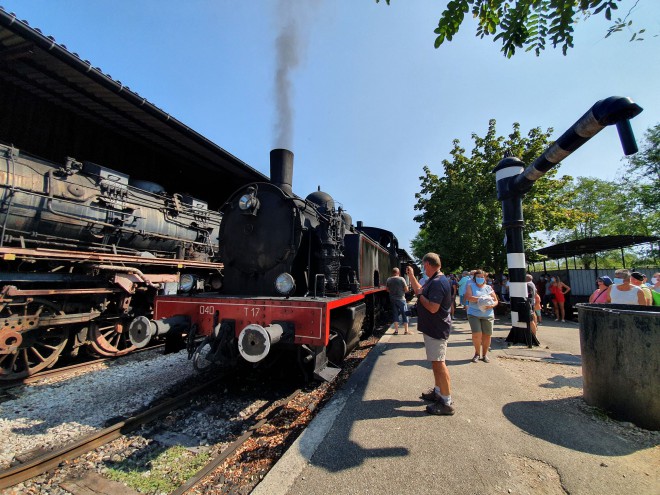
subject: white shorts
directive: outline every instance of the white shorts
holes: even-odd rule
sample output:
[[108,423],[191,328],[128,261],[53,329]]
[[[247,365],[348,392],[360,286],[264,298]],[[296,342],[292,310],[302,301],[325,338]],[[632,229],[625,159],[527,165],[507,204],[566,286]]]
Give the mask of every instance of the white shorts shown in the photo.
[[447,339],[438,339],[427,336],[429,335],[423,334],[425,346],[428,361],[439,361],[443,362],[445,361],[447,346]]

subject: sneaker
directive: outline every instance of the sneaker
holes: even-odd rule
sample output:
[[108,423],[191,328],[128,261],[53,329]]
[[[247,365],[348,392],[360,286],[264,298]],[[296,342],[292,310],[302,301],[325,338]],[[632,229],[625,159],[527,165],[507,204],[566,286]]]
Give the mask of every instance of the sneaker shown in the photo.
[[441,401],[441,399],[440,395],[436,393],[434,388],[430,388],[427,392],[423,392],[420,397],[422,399],[427,401],[436,402]]
[[562,318],[561,322],[565,323],[565,320],[563,319]]
[[478,362],[479,358],[479,355],[477,354],[475,354],[471,360],[471,362],[475,363]]
[[437,402],[426,407],[426,412],[430,414],[437,415],[455,415],[455,409],[452,405],[448,405],[441,401],[442,402]]
[[490,361],[489,357],[486,354],[484,357],[483,355],[482,361],[486,363],[489,363]]
[[393,333],[393,335],[398,335],[399,331],[398,333],[398,330],[395,330]]

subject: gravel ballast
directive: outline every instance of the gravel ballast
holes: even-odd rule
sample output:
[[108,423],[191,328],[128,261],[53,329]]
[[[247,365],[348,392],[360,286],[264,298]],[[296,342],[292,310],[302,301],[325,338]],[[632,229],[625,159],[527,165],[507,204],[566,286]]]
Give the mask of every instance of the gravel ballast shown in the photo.
[[106,368],[64,381],[52,384],[43,382],[21,387],[15,393],[17,398],[0,404],[0,435],[3,439],[0,449],[0,470],[10,467],[16,455],[39,448],[47,449],[65,444],[106,426],[107,420],[121,416],[129,416],[146,407],[156,398],[177,383],[184,381],[196,374],[184,350],[175,354],[163,355],[155,353],[150,359],[113,365]]

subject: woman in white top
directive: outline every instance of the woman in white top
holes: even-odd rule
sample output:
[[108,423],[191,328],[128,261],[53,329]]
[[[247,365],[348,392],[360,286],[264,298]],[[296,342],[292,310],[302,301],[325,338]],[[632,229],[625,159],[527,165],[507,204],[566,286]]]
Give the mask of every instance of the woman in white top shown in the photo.
[[620,269],[615,272],[613,284],[608,289],[606,298],[608,303],[617,304],[642,305],[646,305],[646,300],[643,291],[630,283],[630,278],[631,272],[626,269]]

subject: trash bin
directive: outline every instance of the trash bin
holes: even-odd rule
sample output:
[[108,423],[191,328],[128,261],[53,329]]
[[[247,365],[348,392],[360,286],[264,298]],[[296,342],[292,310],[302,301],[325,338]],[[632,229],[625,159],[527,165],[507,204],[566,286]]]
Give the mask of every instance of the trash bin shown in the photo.
[[578,304],[578,309],[583,378],[584,399],[589,404],[600,408],[617,419],[631,422],[645,429],[660,430],[660,307],[653,306]]

